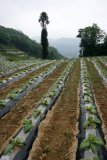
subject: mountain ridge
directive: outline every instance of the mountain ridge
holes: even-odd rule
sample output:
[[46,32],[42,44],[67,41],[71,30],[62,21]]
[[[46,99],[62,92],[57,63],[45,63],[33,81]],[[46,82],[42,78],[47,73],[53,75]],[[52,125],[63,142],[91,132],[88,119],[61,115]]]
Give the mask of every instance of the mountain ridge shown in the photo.
[[58,38],[60,39],[53,40],[49,40],[49,44],[54,47],[57,48],[60,53],[65,56],[71,58],[80,56],[79,55],[79,50],[80,50],[79,46],[80,40],[76,38]]
[[[63,38],[53,39],[48,38],[50,39],[48,39],[49,43],[49,45],[53,46],[53,47],[57,48],[58,51],[64,56],[69,58],[78,57],[79,55],[79,50],[80,50],[79,46],[80,40],[77,38],[71,38],[61,37]],[[37,37],[34,39],[40,43],[40,37]]]

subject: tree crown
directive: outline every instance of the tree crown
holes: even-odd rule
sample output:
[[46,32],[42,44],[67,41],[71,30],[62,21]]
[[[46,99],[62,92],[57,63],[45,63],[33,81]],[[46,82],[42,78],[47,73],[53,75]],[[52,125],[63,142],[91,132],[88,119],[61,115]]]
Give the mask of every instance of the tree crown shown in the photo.
[[48,25],[50,21],[49,20],[48,16],[46,12],[42,12],[40,15],[39,21],[43,29],[47,28],[46,27],[46,25]]

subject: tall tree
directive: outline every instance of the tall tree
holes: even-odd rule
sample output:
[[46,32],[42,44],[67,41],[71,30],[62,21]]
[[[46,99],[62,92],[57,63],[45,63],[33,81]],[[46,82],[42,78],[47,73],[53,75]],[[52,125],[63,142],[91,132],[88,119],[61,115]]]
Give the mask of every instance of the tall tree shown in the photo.
[[105,35],[104,31],[101,30],[97,25],[98,24],[94,24],[91,26],[89,26],[82,29],[79,29],[78,32],[79,32],[77,36],[79,38],[81,38],[80,46],[81,50],[80,51],[80,55],[87,56],[93,56],[97,54],[96,52],[97,48],[97,46],[101,43],[103,43]]
[[49,19],[47,13],[46,12],[42,12],[40,15],[39,21],[41,25],[42,29],[41,34],[41,39],[42,51],[43,59],[47,59],[48,55],[48,40],[47,36],[48,36],[47,28],[46,28],[49,23]]

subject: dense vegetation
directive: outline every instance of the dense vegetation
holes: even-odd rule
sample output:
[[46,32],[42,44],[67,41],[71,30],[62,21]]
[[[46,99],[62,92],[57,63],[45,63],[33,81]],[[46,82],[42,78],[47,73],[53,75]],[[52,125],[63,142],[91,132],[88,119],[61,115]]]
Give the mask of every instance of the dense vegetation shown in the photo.
[[[28,53],[28,55],[37,57],[38,58],[42,58],[42,49],[40,44],[33,40],[32,40],[27,36],[20,31],[18,31],[14,29],[10,28],[6,28],[2,26],[0,26],[0,44],[2,44],[8,46],[14,47],[18,49],[27,53]],[[59,54],[57,50],[53,47],[49,47],[49,54],[47,58],[52,59],[61,59],[63,56]]]
[[107,55],[107,37],[106,33],[97,26],[97,24],[93,24],[92,26],[89,26],[82,29],[79,29],[77,37],[81,39],[80,46],[81,50],[80,48],[80,56],[86,56],[84,57],[91,56],[96,56],[103,55]]
[[41,34],[41,38],[42,52],[43,59],[47,59],[48,55],[48,44],[49,46],[48,41],[47,35],[48,37],[47,27],[45,27],[49,24],[49,20],[48,16],[46,12],[42,12],[40,15],[39,21],[41,25],[42,29]]

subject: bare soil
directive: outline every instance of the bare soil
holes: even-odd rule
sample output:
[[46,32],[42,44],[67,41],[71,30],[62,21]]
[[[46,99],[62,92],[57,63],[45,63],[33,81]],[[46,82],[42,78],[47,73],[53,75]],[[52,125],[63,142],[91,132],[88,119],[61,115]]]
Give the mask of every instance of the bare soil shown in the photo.
[[77,147],[77,141],[76,136],[78,132],[78,127],[79,107],[79,82],[80,68],[80,64],[77,60],[74,65],[72,70],[70,73],[68,80],[62,93],[57,103],[53,106],[52,110],[48,112],[46,119],[42,122],[39,128],[38,137],[35,141],[31,150],[28,160],[75,160],[76,153]]
[[22,78],[17,81],[13,83],[8,85],[7,87],[0,89],[0,99],[4,99],[8,98],[8,94],[16,89],[19,89],[22,85],[27,83],[33,76],[37,76],[41,73],[46,69],[52,65],[53,64],[49,64],[45,66],[44,66],[33,72],[28,74]]
[[30,92],[18,103],[16,105],[8,114],[0,119],[0,152],[2,152],[2,151],[7,143],[8,143],[9,139],[13,135],[18,131],[21,126],[21,123],[23,119],[31,114],[32,111],[36,106],[42,97],[47,93],[49,89],[52,85],[57,79],[61,74],[65,68],[67,66],[68,62],[64,62],[58,67],[47,77],[34,89]]
[[[106,142],[107,144],[107,86],[104,85],[103,81],[99,75],[98,71],[97,71],[92,62],[87,62],[90,76],[90,79],[94,95],[95,99],[95,101],[100,117],[102,121],[102,127],[104,134]],[[106,143],[106,147],[107,149],[107,145]]]
[[27,66],[21,69],[17,69],[14,71],[10,73],[0,77],[0,80],[3,80],[9,77],[18,72],[28,68],[30,69],[31,68],[36,65],[34,64],[30,66]]

